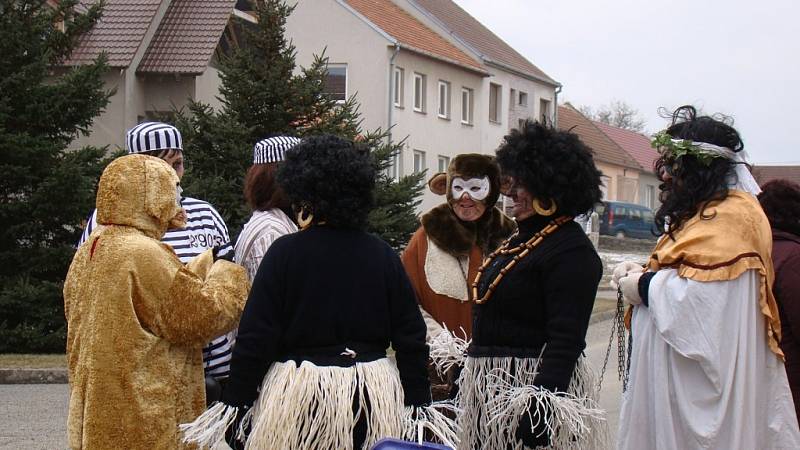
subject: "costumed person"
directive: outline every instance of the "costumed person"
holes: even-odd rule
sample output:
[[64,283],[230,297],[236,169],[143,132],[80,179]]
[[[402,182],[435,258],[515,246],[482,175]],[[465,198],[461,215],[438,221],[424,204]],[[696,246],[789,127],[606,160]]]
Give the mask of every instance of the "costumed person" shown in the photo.
[[250,281],[254,279],[261,261],[272,243],[280,236],[296,232],[298,228],[289,215],[293,215],[290,202],[277,182],[277,167],[284,159],[285,152],[301,141],[297,138],[288,136],[274,136],[260,141],[255,145],[253,164],[248,171],[245,180],[244,195],[248,204],[253,210],[252,216],[244,226],[236,242],[234,261],[246,268]]
[[461,354],[471,336],[472,322],[472,305],[469,301],[470,286],[483,259],[516,229],[515,223],[494,206],[500,194],[500,172],[493,156],[477,154],[463,154],[455,157],[445,173],[438,173],[431,178],[428,185],[432,192],[446,196],[447,201],[421,216],[421,225],[412,237],[402,256],[403,264],[417,295],[427,328],[427,336],[439,374],[432,372],[434,398],[439,399],[449,397],[458,368],[452,365],[452,353]]
[[185,217],[179,202],[179,180],[173,169],[163,161],[146,155],[129,155],[117,159],[108,165],[100,179],[96,203],[98,226],[74,257],[64,284],[64,305],[68,328],[67,346],[70,392],[68,423],[69,447],[73,449],[166,449],[191,448],[181,443],[178,425],[203,412],[205,401],[201,348],[208,340],[232,329],[236,324],[244,306],[249,286],[244,268],[217,258],[215,249],[208,250],[187,265],[182,264],[171,248],[159,241],[169,226],[185,226]]
[[[233,250],[226,225],[220,215],[212,205],[202,200],[181,196],[180,202],[186,215],[185,225],[179,228],[169,228],[162,238],[162,242],[170,246],[184,265],[205,251],[219,246],[219,255],[228,258],[233,258]],[[142,154],[156,157],[165,161],[172,167],[180,180],[184,173],[184,159],[181,133],[173,125],[157,122],[143,122],[127,131],[125,143],[128,154]],[[213,337],[203,349],[203,364],[210,402],[218,399],[221,391],[220,383],[228,377],[231,354],[231,342],[227,335]],[[96,208],[90,215],[79,242],[78,247],[87,241],[98,225]]]
[[[428,348],[425,342],[426,330],[410,282],[395,251],[379,238],[364,231],[373,201],[376,170],[368,151],[349,141],[328,134],[307,138],[287,152],[278,172],[278,181],[296,209],[301,231],[275,239],[261,263],[240,323],[233,356],[231,377],[220,403],[215,404],[193,423],[182,426],[187,440],[211,447],[228,433],[230,446],[237,447],[242,440],[246,449],[339,449],[368,448],[382,437],[403,437],[415,408],[430,404],[431,398],[427,372]],[[386,349],[393,346],[396,363],[386,357]]]
[[656,213],[655,224],[663,232],[646,265],[646,273],[637,263],[625,262],[615,268],[612,281],[618,284],[627,303],[633,305],[630,323],[632,346],[628,384],[621,407],[617,449],[800,449],[800,433],[780,349],[781,329],[778,309],[772,291],[774,278],[770,226],[756,198],[759,188],[746,166],[746,156],[740,135],[724,117],[698,116],[694,106],[682,106],[673,113],[672,124],[652,141],[660,154],[655,170],[661,182],[660,207]]
[[459,383],[457,402],[462,411],[460,418],[461,437],[459,449],[516,449],[541,447],[587,449],[607,449],[607,427],[597,404],[597,385],[582,352],[599,281],[602,275],[602,263],[586,234],[572,218],[589,210],[600,201],[601,173],[596,169],[590,150],[574,134],[527,120],[520,128],[511,131],[497,151],[497,160],[504,177],[504,191],[513,201],[512,215],[517,222],[518,232],[491,253],[479,269],[472,288],[474,318],[471,341]]
[[780,345],[785,357],[785,367],[794,402],[796,415],[800,417],[800,184],[787,180],[780,179],[770,181],[762,186],[762,191],[757,197],[771,225],[773,242],[772,251],[772,259],[774,264],[775,278],[773,292],[778,306],[781,325],[781,338]]

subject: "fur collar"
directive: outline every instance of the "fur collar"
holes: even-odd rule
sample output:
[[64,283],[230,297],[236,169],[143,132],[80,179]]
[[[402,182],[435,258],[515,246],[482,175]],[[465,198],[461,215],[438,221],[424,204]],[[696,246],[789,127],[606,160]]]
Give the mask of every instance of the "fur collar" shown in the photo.
[[429,238],[439,247],[446,252],[456,257],[468,255],[473,245],[479,246],[484,254],[493,250],[516,229],[516,224],[498,209],[494,207],[475,222],[464,222],[459,219],[447,203],[434,208],[420,218],[422,225]]

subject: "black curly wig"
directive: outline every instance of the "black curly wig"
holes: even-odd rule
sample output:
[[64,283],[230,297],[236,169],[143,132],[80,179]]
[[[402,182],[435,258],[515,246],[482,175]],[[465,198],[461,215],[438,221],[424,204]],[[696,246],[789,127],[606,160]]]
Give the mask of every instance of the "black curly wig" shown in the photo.
[[496,152],[498,163],[504,176],[510,176],[519,182],[532,196],[541,200],[544,207],[549,207],[549,200],[555,201],[557,208],[555,214],[574,216],[585,213],[601,201],[601,172],[596,168],[590,149],[574,134],[568,131],[561,131],[538,122],[527,120],[519,129],[512,129]]
[[787,180],[780,179],[770,181],[762,186],[762,192],[757,196],[765,213],[768,218],[772,228],[800,236],[800,184]]
[[324,134],[305,138],[297,145],[285,153],[285,160],[278,168],[278,182],[282,187],[296,211],[303,207],[313,213],[314,223],[325,222],[327,226],[345,229],[366,229],[368,214],[374,203],[374,192],[376,177],[376,169],[368,150],[353,142],[331,135]]
[[[734,168],[736,163],[725,158],[715,158],[707,165],[700,162],[695,156],[688,154],[676,159],[667,154],[662,154],[655,164],[655,170],[660,182],[660,197],[661,205],[655,214],[656,231],[661,235],[666,226],[666,233],[670,236],[699,211],[703,214],[709,202],[727,199],[729,184],[736,182]],[[707,143],[728,148],[735,152],[741,151],[744,147],[738,132],[731,126],[732,120],[725,116],[698,116],[694,106],[685,105],[678,108],[671,114],[672,124],[664,131],[674,138]]]

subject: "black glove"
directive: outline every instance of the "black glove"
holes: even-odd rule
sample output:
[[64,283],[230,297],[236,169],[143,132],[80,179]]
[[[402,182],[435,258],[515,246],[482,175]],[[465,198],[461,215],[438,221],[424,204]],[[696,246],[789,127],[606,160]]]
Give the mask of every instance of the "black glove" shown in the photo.
[[214,263],[215,262],[222,259],[233,263],[234,255],[234,249],[230,242],[213,247],[212,251]]
[[543,407],[539,406],[538,411],[535,404],[519,419],[518,427],[515,436],[520,441],[526,446],[530,448],[535,448],[538,446],[546,447],[550,445],[550,435],[545,424],[549,418],[550,414],[550,407],[548,403]]
[[[248,407],[239,407],[237,413],[236,417],[233,422],[226,431],[225,440],[229,447],[234,450],[243,450],[245,446],[245,443],[237,438],[238,431],[241,425],[242,419],[249,409]],[[249,425],[245,430],[245,436],[249,435],[250,429]]]
[[206,375],[205,378],[206,404],[207,407],[213,403],[220,400],[222,393],[222,387],[219,381],[212,377],[213,376]]

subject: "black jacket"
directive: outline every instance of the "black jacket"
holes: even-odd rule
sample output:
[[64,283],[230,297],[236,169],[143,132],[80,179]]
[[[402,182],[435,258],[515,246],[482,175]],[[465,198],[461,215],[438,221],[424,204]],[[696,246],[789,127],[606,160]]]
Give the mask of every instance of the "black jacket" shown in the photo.
[[[523,357],[542,357],[535,384],[551,390],[566,391],[578,358],[585,347],[585,338],[599,282],[602,275],[602,263],[591,243],[579,225],[570,220],[546,238],[505,275],[487,302],[473,308],[473,341],[468,353],[472,356]],[[519,234],[510,242],[511,246],[524,242],[549,223],[549,218],[535,216],[519,223]],[[487,287],[511,257],[497,257],[484,274],[479,287],[479,295],[483,295]]]
[[[356,362],[368,362],[384,357],[386,348],[391,344],[394,350],[407,405],[422,405],[430,402],[430,387],[426,368],[429,351],[425,342],[426,328],[420,313],[413,290],[397,254],[381,239],[360,231],[338,230],[323,226],[314,226],[307,230],[281,237],[274,242],[263,259],[255,278],[240,324],[231,362],[231,377],[223,395],[223,402],[234,406],[251,405],[257,396],[257,389],[271,364],[292,359],[296,361],[307,360],[319,365],[351,366]],[[358,356],[339,355],[346,349],[354,350]]]

